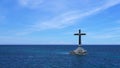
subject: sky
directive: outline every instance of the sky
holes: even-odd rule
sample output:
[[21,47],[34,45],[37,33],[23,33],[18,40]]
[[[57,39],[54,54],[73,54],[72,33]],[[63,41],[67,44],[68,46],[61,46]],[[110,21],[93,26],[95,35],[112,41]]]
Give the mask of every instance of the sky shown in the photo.
[[86,33],[86,36],[82,36],[82,44],[120,44],[120,0],[0,0],[0,44],[77,44],[78,42],[78,37],[73,35],[75,34],[73,33],[78,33],[78,30],[81,29],[83,33]]

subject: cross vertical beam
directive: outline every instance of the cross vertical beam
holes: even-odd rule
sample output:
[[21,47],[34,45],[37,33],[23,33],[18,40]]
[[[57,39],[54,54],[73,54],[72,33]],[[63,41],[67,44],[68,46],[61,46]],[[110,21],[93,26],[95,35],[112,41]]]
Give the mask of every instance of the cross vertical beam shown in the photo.
[[79,28],[79,33],[75,33],[74,35],[78,35],[79,37],[78,43],[79,42],[78,46],[81,46],[81,36],[83,35],[87,35],[85,33],[81,33],[81,30]]
[[[78,43],[79,41],[79,45],[81,45],[81,35],[79,35],[79,38]],[[79,34],[81,33],[81,30],[79,30]]]

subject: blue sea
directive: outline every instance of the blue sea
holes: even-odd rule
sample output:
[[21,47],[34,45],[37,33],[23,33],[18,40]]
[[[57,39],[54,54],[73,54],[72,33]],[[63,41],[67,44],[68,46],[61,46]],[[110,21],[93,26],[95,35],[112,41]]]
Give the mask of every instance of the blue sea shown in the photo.
[[88,54],[84,56],[70,55],[69,52],[77,48],[77,45],[0,45],[0,68],[120,68],[120,46],[118,45],[86,45],[82,46],[88,51]]

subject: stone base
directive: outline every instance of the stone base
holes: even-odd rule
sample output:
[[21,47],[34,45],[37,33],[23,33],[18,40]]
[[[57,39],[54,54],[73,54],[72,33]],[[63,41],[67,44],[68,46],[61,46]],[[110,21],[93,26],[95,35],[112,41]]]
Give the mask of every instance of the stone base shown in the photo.
[[77,49],[70,52],[70,54],[75,55],[86,55],[87,53],[88,52],[81,47],[78,47]]

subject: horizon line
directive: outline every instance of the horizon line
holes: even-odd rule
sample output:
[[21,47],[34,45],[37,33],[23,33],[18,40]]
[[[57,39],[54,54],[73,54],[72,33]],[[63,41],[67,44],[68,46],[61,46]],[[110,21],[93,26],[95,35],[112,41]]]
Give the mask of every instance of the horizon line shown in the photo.
[[[75,45],[75,46],[79,44],[0,44],[1,45]],[[81,44],[86,46],[87,45],[120,45],[120,44]]]

